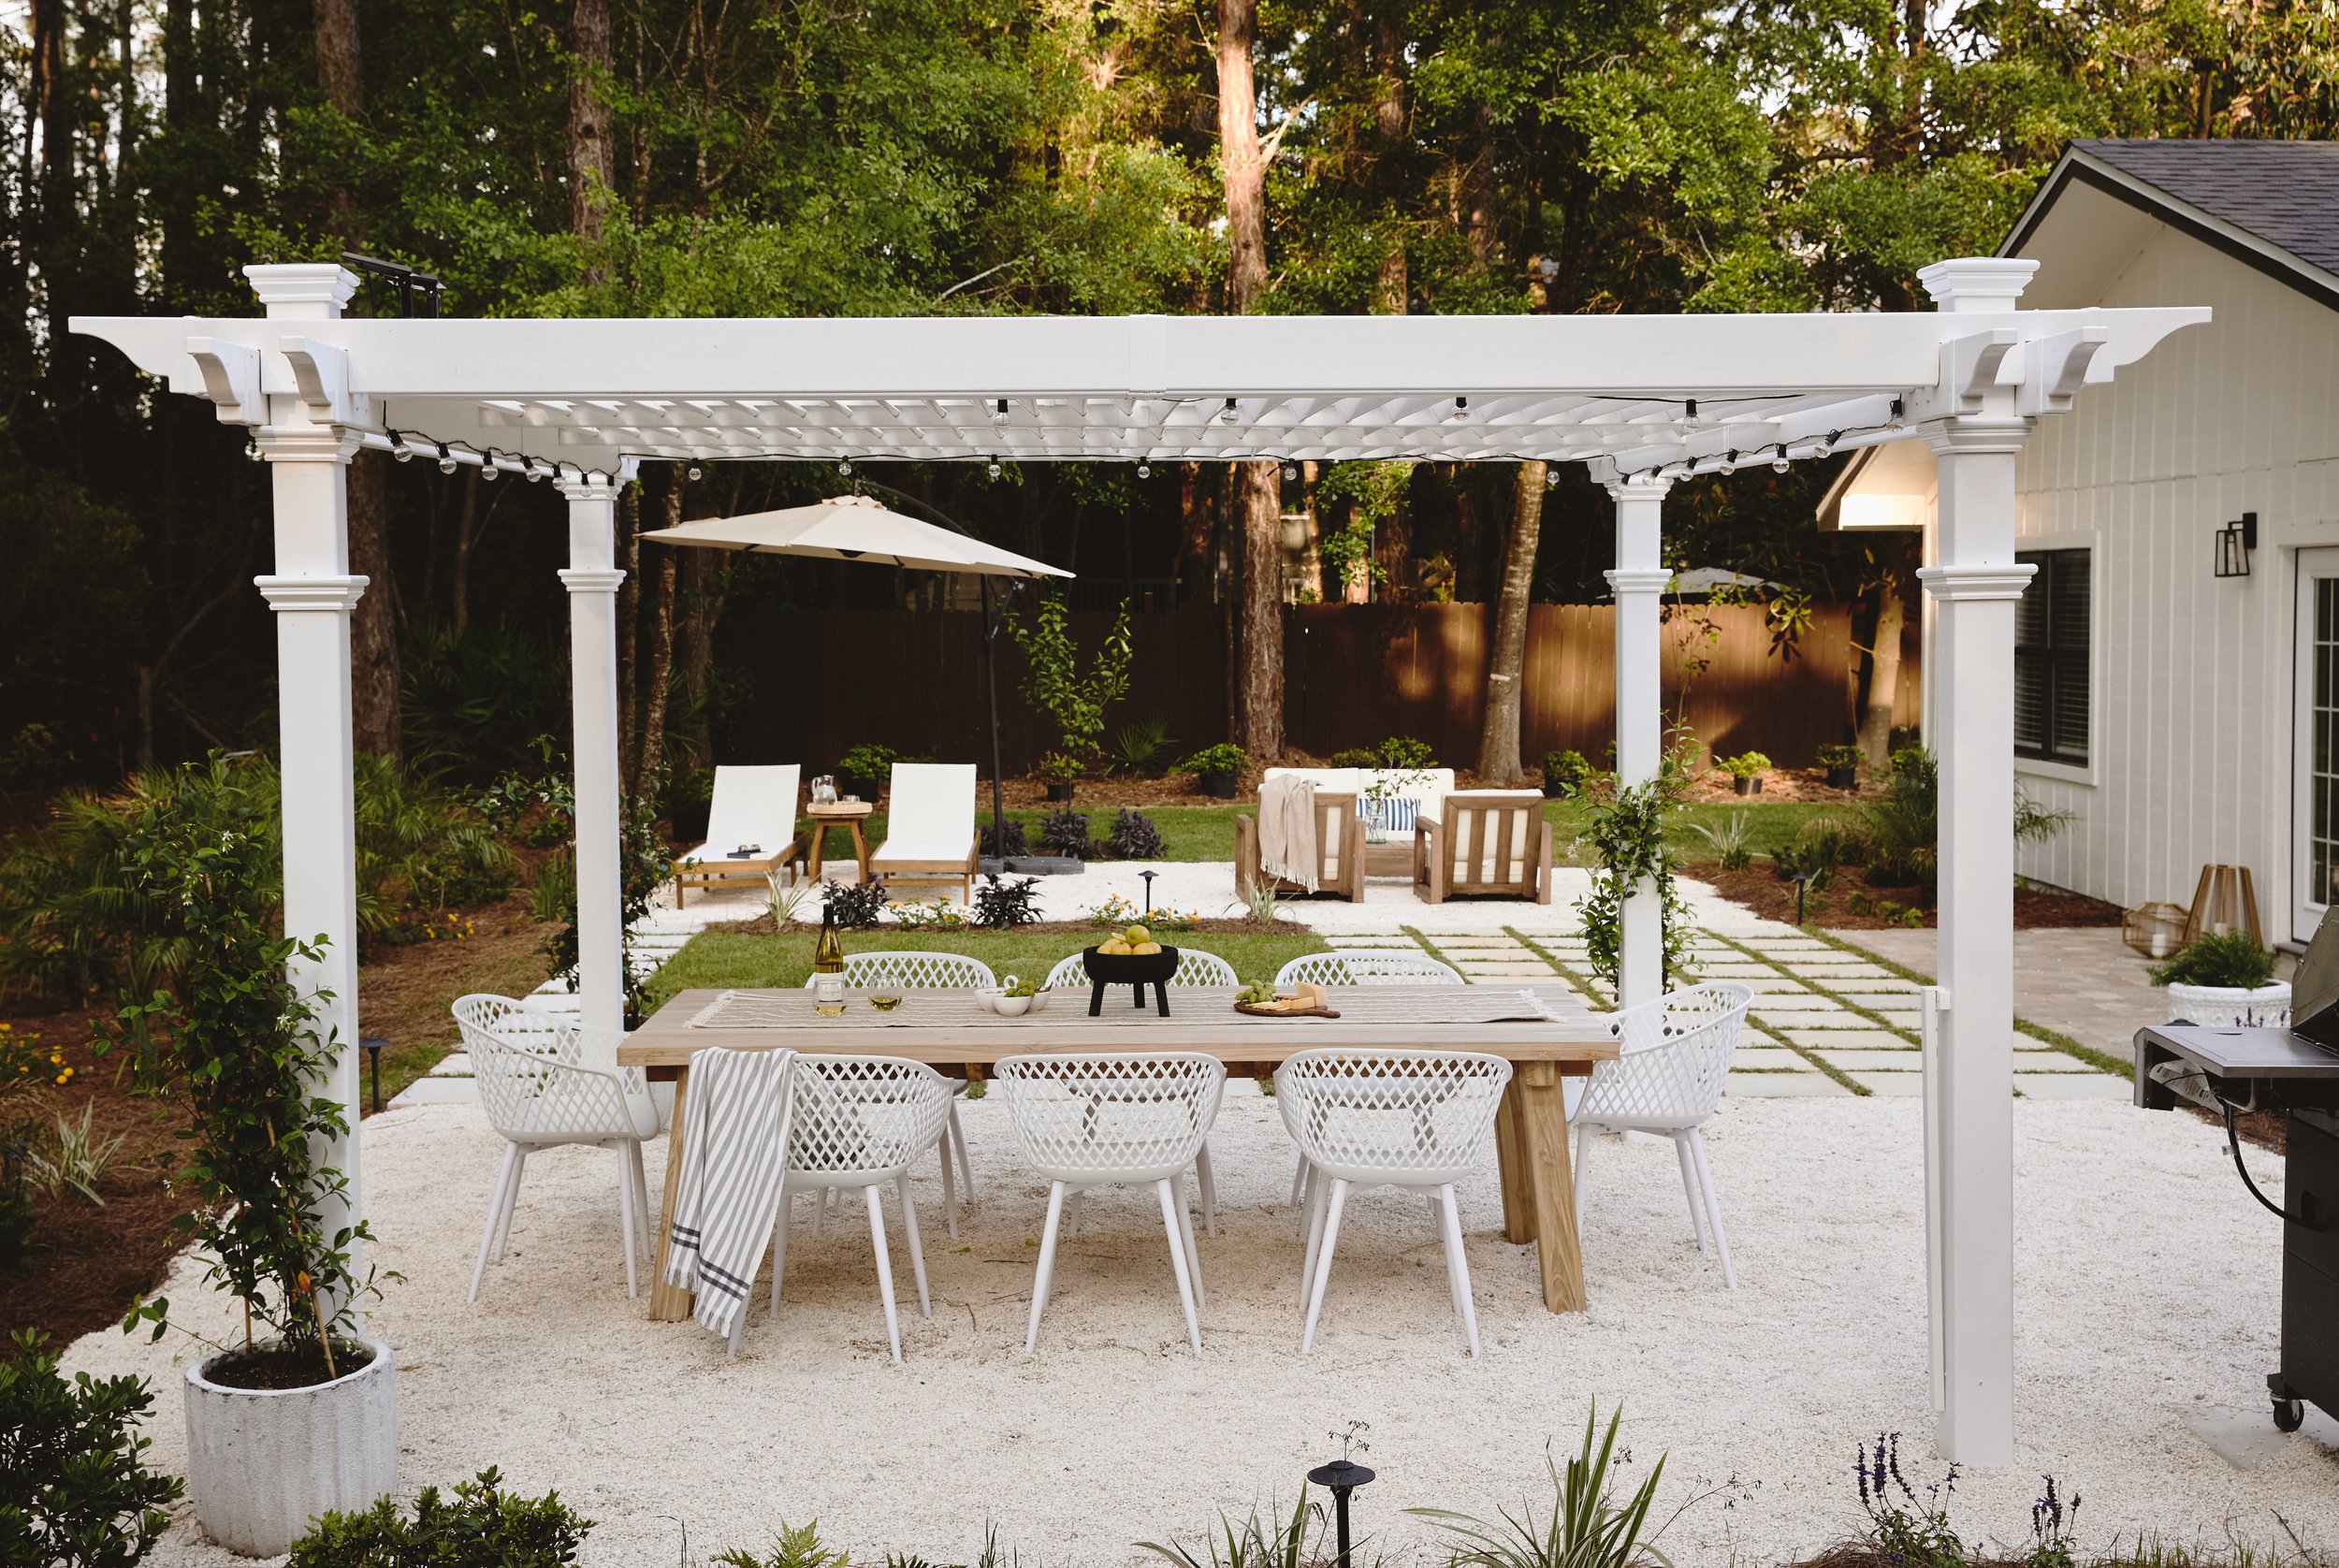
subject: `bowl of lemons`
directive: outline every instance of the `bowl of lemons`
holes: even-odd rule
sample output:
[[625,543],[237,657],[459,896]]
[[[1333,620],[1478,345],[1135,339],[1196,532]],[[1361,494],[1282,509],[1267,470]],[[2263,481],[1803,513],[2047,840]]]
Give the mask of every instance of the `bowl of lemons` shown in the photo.
[[1143,924],[1130,924],[1082,952],[1083,966],[1095,989],[1091,1000],[1091,1015],[1098,1012],[1105,987],[1126,983],[1137,988],[1135,1006],[1144,1006],[1144,987],[1153,986],[1160,1011],[1167,1014],[1166,982],[1173,977],[1179,965],[1180,949],[1159,943]]

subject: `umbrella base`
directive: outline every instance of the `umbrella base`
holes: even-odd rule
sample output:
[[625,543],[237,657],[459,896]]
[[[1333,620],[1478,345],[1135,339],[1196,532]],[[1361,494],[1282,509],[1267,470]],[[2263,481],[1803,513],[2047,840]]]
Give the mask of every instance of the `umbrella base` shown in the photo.
[[1084,873],[1084,864],[1075,857],[1034,856],[1010,856],[1004,859],[985,856],[979,861],[981,874],[1041,876],[1079,875]]

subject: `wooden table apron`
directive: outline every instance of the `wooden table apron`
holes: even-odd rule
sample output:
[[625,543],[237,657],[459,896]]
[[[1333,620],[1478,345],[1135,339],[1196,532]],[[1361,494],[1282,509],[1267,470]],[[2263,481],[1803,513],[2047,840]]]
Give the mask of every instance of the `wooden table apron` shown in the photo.
[[[1538,1241],[1546,1308],[1554,1313],[1582,1310],[1586,1303],[1562,1082],[1617,1054],[1604,1022],[1561,987],[1527,987],[1565,1016],[1558,1023],[1391,1024],[1248,1018],[1231,1011],[1232,988],[1179,989],[1170,1019],[1085,1018],[1085,995],[1058,996],[1045,1014],[1024,1020],[986,1020],[972,1027],[965,1015],[923,1025],[917,1019],[922,1000],[965,1001],[967,994],[913,990],[888,1024],[813,1017],[806,995],[803,1020],[753,1027],[691,1025],[724,992],[686,990],[665,1004],[618,1048],[619,1065],[642,1067],[651,1080],[675,1082],[676,1093],[648,1316],[654,1321],[681,1321],[691,1315],[692,1294],[663,1282],[676,1193],[673,1153],[682,1139],[690,1058],[702,1049],[794,1049],[810,1053],[869,1053],[908,1058],[978,1076],[1003,1056],[1047,1052],[1199,1051],[1220,1057],[1232,1076],[1266,1077],[1291,1053],[1325,1047],[1385,1047],[1477,1051],[1511,1061],[1515,1072],[1497,1114],[1496,1130],[1505,1238],[1516,1244]],[[1416,991],[1460,997],[1449,988],[1372,987],[1382,995]],[[1333,1008],[1358,988],[1328,988]]]

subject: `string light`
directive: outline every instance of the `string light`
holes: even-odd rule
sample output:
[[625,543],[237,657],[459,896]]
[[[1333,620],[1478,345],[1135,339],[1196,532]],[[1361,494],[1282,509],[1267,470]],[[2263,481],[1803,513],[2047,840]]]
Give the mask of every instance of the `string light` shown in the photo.
[[491,449],[486,455],[481,464],[481,477],[483,481],[492,481],[499,476],[499,469]]
[[1151,477],[1151,469],[1149,464],[1141,462],[1137,466],[1136,472],[1138,477],[1142,479]]
[[522,460],[522,470],[524,477],[530,483],[540,482],[544,476],[535,470],[531,457],[524,457]]
[[1832,456],[1836,443],[1841,440],[1843,434],[1842,430],[1831,430],[1819,442],[1814,449],[1814,454],[1817,457],[1823,458]]
[[989,478],[995,480],[1000,477],[1002,471],[1002,465],[995,457],[989,459],[986,466],[986,472]]
[[1735,473],[1738,452],[1734,448],[1725,453],[1723,459],[1718,466],[1718,472],[1725,475]]
[[1298,480],[1299,472],[1296,466],[1286,463],[1282,469],[1282,478],[1286,482]]
[[1901,427],[1905,413],[1905,406],[1902,398],[1895,397],[1891,401],[1886,428],[1896,429]]
[[1774,459],[1771,466],[1775,472],[1782,473],[1789,472],[1790,464],[1785,444],[1782,443],[1776,444]]
[[850,460],[840,460],[837,465],[837,471],[840,475],[849,476],[853,472],[852,466]]
[[406,444],[403,433],[394,428],[386,432],[392,444],[392,453],[395,460],[403,463],[411,460],[413,453],[410,447]]
[[1004,398],[999,398],[995,400],[991,413],[995,421],[1004,421],[1009,415],[1009,400]]
[[1454,407],[1448,417],[1448,422],[1460,422],[1465,420],[1468,414],[1468,398],[1464,396],[1457,396],[1454,399]]
[[458,464],[444,443],[440,443],[437,447],[439,457],[438,468],[443,474],[452,474],[456,472]]
[[1695,426],[1699,418],[1699,408],[1698,399],[1694,398],[1688,398],[1685,404],[1684,421],[1685,425]]
[[1234,420],[1237,411],[1237,399],[1232,397],[1227,397],[1217,416],[1220,421],[1230,423]]
[[701,465],[694,462],[690,464],[686,472],[688,479],[693,482],[703,479],[703,471]]

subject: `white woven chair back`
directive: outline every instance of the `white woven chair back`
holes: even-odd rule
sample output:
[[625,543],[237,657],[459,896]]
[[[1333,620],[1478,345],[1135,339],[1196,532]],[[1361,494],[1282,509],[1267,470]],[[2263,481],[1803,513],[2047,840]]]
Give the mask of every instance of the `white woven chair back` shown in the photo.
[[[848,987],[863,989],[890,984],[907,987],[985,989],[995,988],[999,983],[993,970],[980,960],[961,954],[931,951],[903,950],[850,953],[845,958],[844,981]],[[809,990],[815,980],[808,976],[805,984]]]
[[[1234,967],[1222,957],[1199,949],[1185,947],[1181,948],[1179,965],[1166,985],[1174,988],[1241,984]],[[1075,952],[1055,963],[1045,980],[1048,988],[1086,988],[1090,983],[1081,953]]]
[[1179,1174],[1195,1161],[1215,1118],[1227,1073],[1222,1062],[1202,1053],[1024,1055],[1002,1058],[995,1068],[995,1081],[1007,1098],[1024,1156],[1042,1176],[1070,1183],[1155,1181]]
[[1329,1049],[1296,1053],[1277,1070],[1275,1098],[1288,1130],[1308,1161],[1325,1174],[1349,1181],[1388,1181],[1425,1185],[1458,1180],[1481,1160],[1512,1068],[1503,1058],[1476,1053],[1400,1050]]
[[1731,1060],[1753,992],[1741,982],[1719,981],[1688,988],[1616,1013],[1609,1026],[1620,1044],[1618,1060],[1597,1064],[1576,1111],[1576,1120],[1601,1125],[1656,1131],[1695,1126],[1712,1115],[1725,1084]]
[[726,853],[743,845],[759,845],[766,854],[776,854],[793,838],[800,776],[799,764],[742,766],[726,764],[716,768],[705,841],[710,851]]
[[482,1107],[496,1130],[515,1141],[542,1144],[649,1137],[657,1131],[656,1113],[638,1068],[621,1071],[615,1067],[614,1039],[509,998],[476,993],[458,999],[452,1009],[464,1038]]
[[1465,978],[1448,965],[1414,950],[1348,950],[1302,955],[1286,963],[1275,977],[1278,987],[1300,983],[1326,985],[1463,985]]
[[905,1170],[938,1139],[950,1111],[952,1086],[929,1066],[906,1059],[863,1055],[806,1055],[796,1058],[787,1168],[791,1177],[817,1177],[822,1184],[848,1185],[890,1179]]

